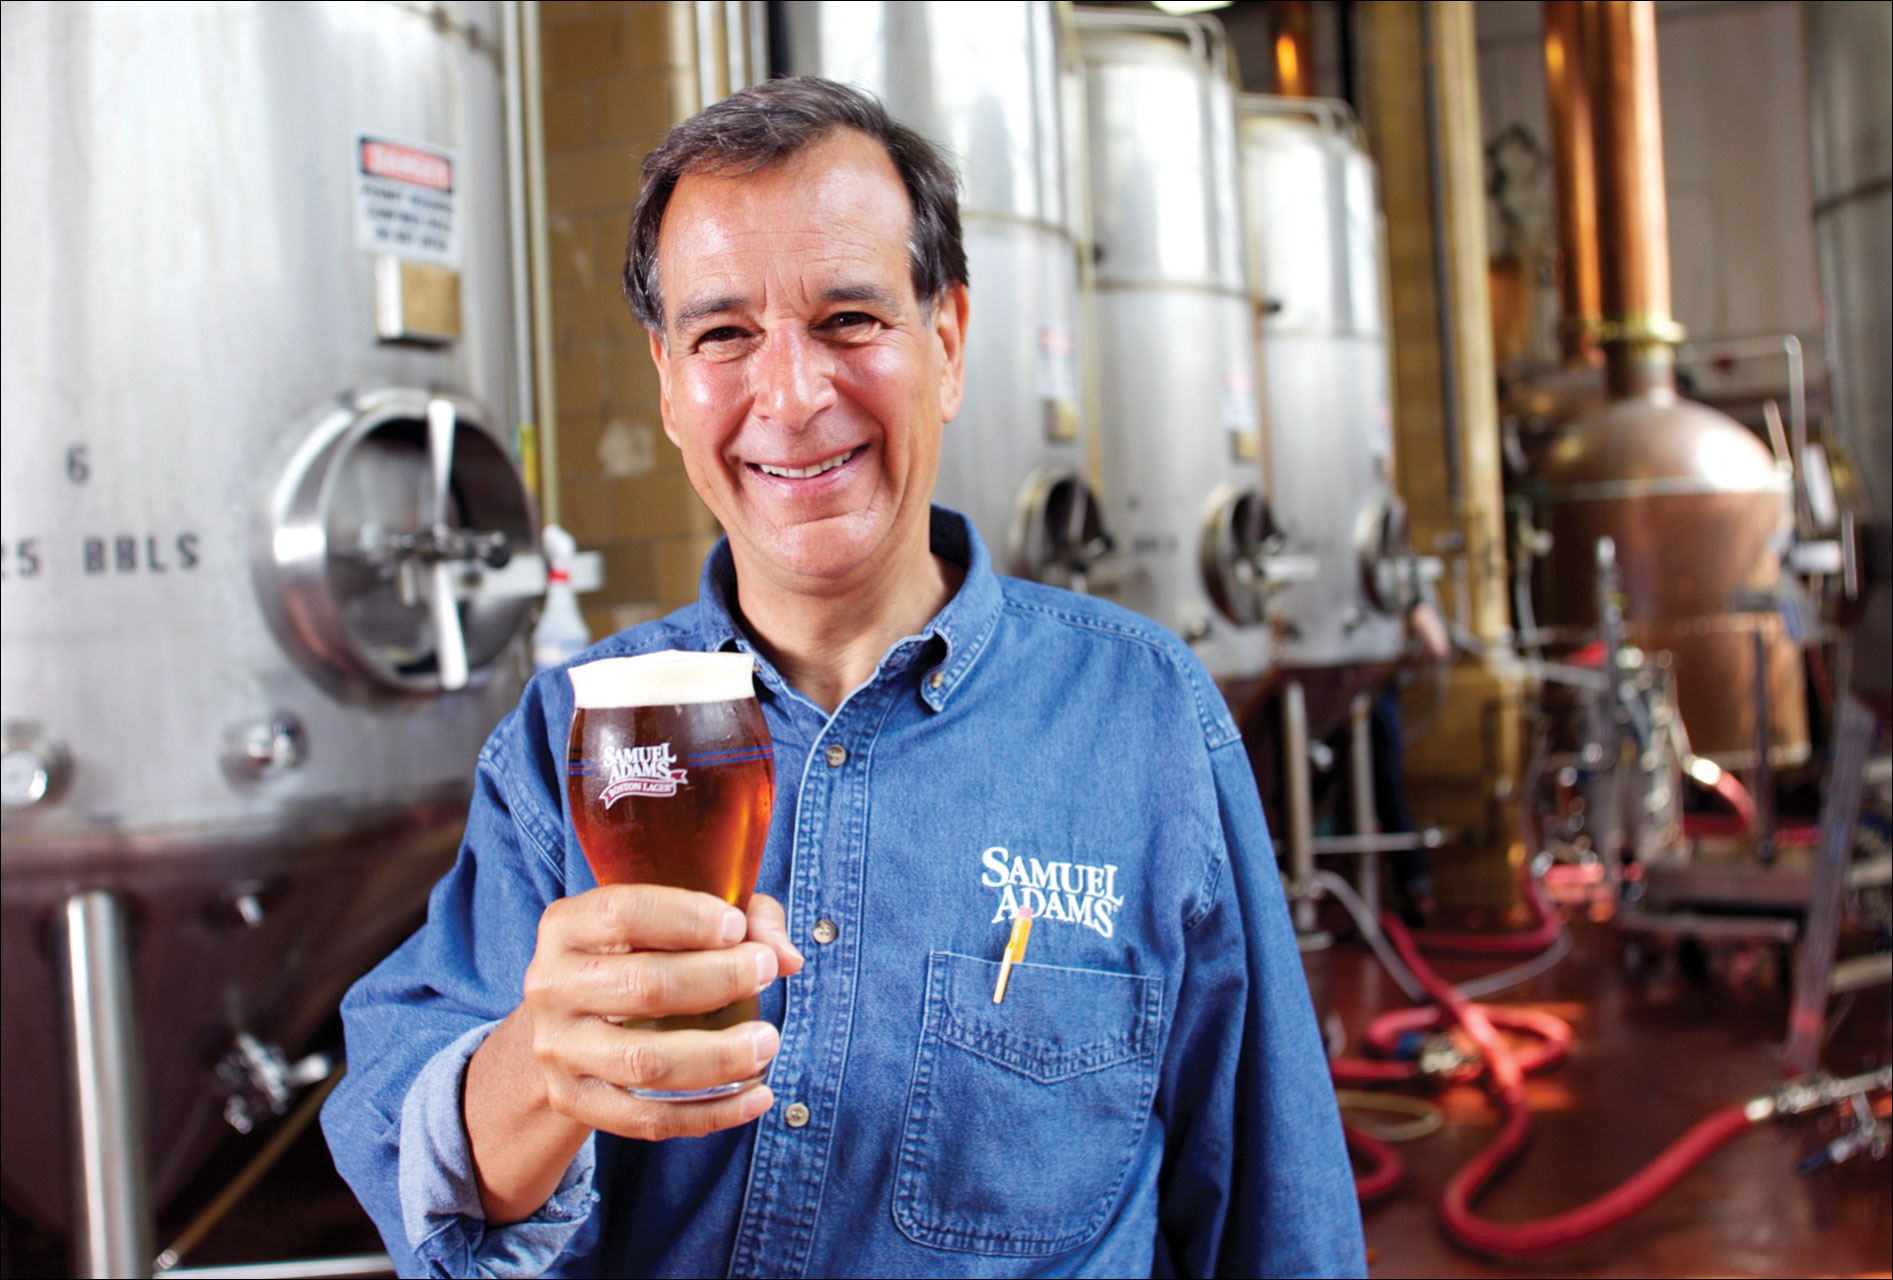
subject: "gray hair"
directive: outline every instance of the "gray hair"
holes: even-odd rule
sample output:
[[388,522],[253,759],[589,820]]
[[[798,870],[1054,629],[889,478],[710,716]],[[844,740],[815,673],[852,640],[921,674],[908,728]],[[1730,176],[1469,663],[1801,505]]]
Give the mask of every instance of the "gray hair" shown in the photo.
[[673,128],[643,162],[641,187],[628,232],[622,289],[633,315],[655,334],[664,334],[664,314],[657,262],[658,239],[664,214],[678,180],[691,173],[754,173],[815,145],[837,128],[853,128],[882,143],[900,176],[913,209],[908,250],[915,296],[930,309],[952,286],[968,283],[954,171],[938,148],[916,132],[894,121],[875,98],[861,90],[816,77],[787,77],[759,83],[718,102]]

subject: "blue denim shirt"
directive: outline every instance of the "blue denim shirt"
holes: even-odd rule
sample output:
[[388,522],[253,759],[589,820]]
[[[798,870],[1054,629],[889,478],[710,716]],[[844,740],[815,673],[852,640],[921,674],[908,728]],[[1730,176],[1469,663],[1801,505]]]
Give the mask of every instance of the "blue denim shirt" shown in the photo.
[[[1233,720],[1198,661],[1163,628],[1106,602],[993,575],[985,548],[962,517],[935,510],[934,552],[968,567],[963,586],[925,631],[893,645],[872,677],[829,716],[758,657],[759,697],[774,740],[778,797],[758,887],[780,899],[807,968],[764,992],[761,1013],[783,1031],[769,1079],[778,1103],[756,1123],[705,1138],[648,1143],[595,1133],[542,1211],[521,1224],[485,1227],[459,1104],[467,1061],[486,1033],[517,1004],[544,906],[595,885],[567,819],[561,773],[573,697],[563,671],[540,675],[485,747],[458,865],[433,890],[427,923],[346,997],[349,1070],[322,1114],[336,1163],[376,1221],[403,1275],[1364,1275],[1361,1227],[1331,1085],[1255,787]],[[707,563],[697,604],[594,645],[580,660],[666,648],[754,650],[732,615],[734,571],[725,545]],[[1014,968],[1003,1004],[991,997],[1014,912],[1035,911],[1026,962]],[[810,1119],[792,1128],[784,1116],[799,1101]],[[811,931],[820,919],[838,928],[825,945]]]

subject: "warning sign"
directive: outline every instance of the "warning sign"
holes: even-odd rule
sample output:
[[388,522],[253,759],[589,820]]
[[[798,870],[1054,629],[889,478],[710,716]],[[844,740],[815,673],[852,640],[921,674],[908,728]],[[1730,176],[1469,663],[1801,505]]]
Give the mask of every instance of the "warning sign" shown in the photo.
[[458,267],[461,254],[458,219],[457,165],[453,153],[434,146],[379,135],[357,134],[354,151],[357,244],[365,250],[451,267]]
[[1079,387],[1076,343],[1071,329],[1060,325],[1044,325],[1039,329],[1036,386],[1041,399],[1055,401],[1076,401],[1079,397]]

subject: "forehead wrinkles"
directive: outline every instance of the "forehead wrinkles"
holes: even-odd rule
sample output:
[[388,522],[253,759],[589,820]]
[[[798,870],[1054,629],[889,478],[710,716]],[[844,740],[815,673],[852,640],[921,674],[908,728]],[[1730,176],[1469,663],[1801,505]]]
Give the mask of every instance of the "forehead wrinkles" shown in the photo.
[[885,283],[894,288],[911,273],[912,206],[896,170],[877,141],[845,130],[780,164],[749,174],[701,172],[684,175],[674,192],[660,234],[658,259],[667,312],[692,303],[683,294],[700,295],[715,282],[720,288],[742,283],[735,277],[762,269],[774,280],[799,279],[807,288],[825,271],[875,269],[896,275]]

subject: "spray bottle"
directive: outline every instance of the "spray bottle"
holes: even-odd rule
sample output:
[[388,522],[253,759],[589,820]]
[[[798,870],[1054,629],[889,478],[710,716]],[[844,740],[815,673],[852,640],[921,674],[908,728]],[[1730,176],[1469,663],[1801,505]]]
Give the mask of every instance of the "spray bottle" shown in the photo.
[[543,610],[531,636],[535,669],[542,671],[565,663],[590,645],[590,635],[579,608],[570,580],[570,570],[576,547],[574,539],[558,525],[547,525],[542,536],[542,545],[548,571],[548,580]]

